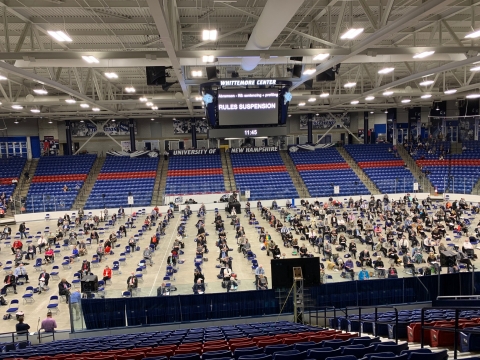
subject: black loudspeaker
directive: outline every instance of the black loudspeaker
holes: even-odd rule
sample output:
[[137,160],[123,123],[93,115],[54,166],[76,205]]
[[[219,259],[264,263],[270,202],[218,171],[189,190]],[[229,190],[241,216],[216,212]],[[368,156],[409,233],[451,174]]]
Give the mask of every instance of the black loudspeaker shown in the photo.
[[151,67],[146,67],[146,73],[147,85],[151,85],[156,86],[160,85],[165,84],[167,75],[165,69],[166,71],[166,67],[162,66],[153,66]]
[[299,56],[301,57],[290,57],[291,62],[292,61],[296,61],[301,62],[303,61],[303,57]]
[[207,79],[209,80],[217,78],[217,70],[216,66],[208,66],[206,67]]
[[306,287],[318,286],[320,283],[320,257],[310,257],[308,258],[296,258],[271,260],[272,286],[273,289],[280,288],[291,288],[293,283],[293,267],[301,267],[302,269],[304,285]]
[[328,70],[321,73],[316,76],[316,80],[317,82],[326,81],[335,81],[335,77],[336,73],[331,69]]
[[313,79],[312,79],[305,81],[304,84],[306,90],[313,90]]
[[292,72],[292,76],[298,78],[299,78],[303,75],[302,74],[303,65],[294,65]]

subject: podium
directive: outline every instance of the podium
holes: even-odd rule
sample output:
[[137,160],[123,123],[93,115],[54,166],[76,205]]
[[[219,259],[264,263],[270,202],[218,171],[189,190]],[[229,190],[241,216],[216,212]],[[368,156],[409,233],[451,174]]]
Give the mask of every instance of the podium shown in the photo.
[[97,292],[98,290],[98,276],[90,274],[89,275],[85,275],[81,280],[81,291],[82,293],[86,293]]

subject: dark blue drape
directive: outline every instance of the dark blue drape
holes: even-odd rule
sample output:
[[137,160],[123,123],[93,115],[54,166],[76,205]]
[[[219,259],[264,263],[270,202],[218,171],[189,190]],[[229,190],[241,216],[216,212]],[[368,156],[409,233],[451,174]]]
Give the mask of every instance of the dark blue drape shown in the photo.
[[125,303],[126,299],[122,298],[115,298],[111,299],[84,299],[81,303],[87,329],[94,329],[118,327],[122,327],[126,326],[125,315]]

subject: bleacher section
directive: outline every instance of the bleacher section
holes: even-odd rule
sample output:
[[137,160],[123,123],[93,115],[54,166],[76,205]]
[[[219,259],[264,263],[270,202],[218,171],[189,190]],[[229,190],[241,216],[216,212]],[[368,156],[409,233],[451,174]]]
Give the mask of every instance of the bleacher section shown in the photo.
[[368,194],[369,192],[367,188],[345,161],[336,148],[328,148],[326,149],[317,149],[314,151],[297,151],[290,154],[298,172],[299,172],[312,197],[334,196],[334,186],[339,186],[340,195],[349,195]]
[[222,167],[220,152],[218,154],[199,156],[171,156],[169,160],[165,194],[169,195],[220,192],[224,192],[225,190]]
[[25,165],[26,159],[21,157],[10,157],[6,158],[0,158],[0,194],[4,193],[7,199],[12,195],[15,190],[16,184],[11,184],[13,179],[20,180],[21,175],[23,169]]
[[152,158],[148,157],[142,158],[135,158],[111,156],[108,155],[97,179],[86,203],[85,209],[96,209],[106,207],[111,207],[128,206],[128,197],[130,193],[134,198],[134,206],[149,206],[151,202],[152,196],[158,164],[158,157]]
[[[96,155],[88,155],[42,157],[39,161],[28,192],[25,207],[28,212],[59,211],[70,210],[73,204],[96,159]],[[69,190],[65,192],[63,189],[66,184]]]
[[459,154],[446,154],[444,160],[439,160],[441,152],[441,147],[446,153],[450,146],[450,142],[436,142],[435,149],[430,155],[427,150],[423,148],[418,148],[412,156],[416,161],[417,165],[421,167],[423,171],[430,172],[427,176],[439,192],[471,193],[473,188],[480,177],[480,141],[467,141],[462,144],[468,149]]
[[345,149],[358,164],[365,173],[375,184],[382,193],[413,192],[413,185],[416,181],[410,170],[404,167],[404,161],[400,158],[395,156],[394,152],[388,152],[389,148],[393,148],[391,144],[373,144],[369,145],[346,145]]
[[296,189],[279,153],[275,152],[250,153],[232,153],[230,154],[236,185],[241,191],[246,190],[250,190],[250,200],[273,199],[298,198],[298,194]]

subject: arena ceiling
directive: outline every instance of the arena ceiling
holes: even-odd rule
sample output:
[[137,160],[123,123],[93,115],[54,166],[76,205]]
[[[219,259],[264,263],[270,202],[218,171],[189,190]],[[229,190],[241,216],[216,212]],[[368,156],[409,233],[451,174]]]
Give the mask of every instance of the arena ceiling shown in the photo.
[[[480,28],[480,1],[470,0],[218,0],[0,0],[0,117],[33,117],[44,116],[56,120],[91,118],[142,118],[205,115],[199,95],[199,84],[207,81],[205,66],[217,66],[219,79],[230,79],[236,72],[240,78],[265,78],[290,79],[293,83],[290,113],[380,110],[390,107],[431,106],[434,101],[463,98],[480,94],[480,71],[471,71],[479,65],[480,38],[465,37]],[[146,86],[145,66],[167,66],[169,88],[165,90],[160,86]],[[316,75],[337,65],[341,64],[335,82],[316,81]],[[312,72],[293,78],[291,68],[301,64]],[[72,42],[58,41],[48,31],[61,31],[71,38]],[[217,29],[217,37],[214,41],[203,40],[203,31],[207,30]],[[349,29],[364,29],[355,39],[341,39]],[[99,62],[89,64],[81,56],[94,56]],[[201,60],[206,55],[213,56],[214,62],[208,65]],[[413,56],[434,50],[432,55],[421,58]],[[109,79],[104,73],[116,73],[119,78]],[[203,72],[201,77],[192,77],[192,70]],[[304,82],[314,79],[312,87],[306,88]],[[383,75],[379,71],[386,68],[395,69]],[[69,104],[64,100],[74,98],[77,103]],[[344,85],[348,82],[357,84],[347,89]],[[322,60],[314,60],[320,54],[326,54]],[[301,57],[301,61],[292,61],[289,57]],[[135,88],[135,93],[125,92],[130,87]],[[140,101],[141,96],[147,98],[147,102]]]

